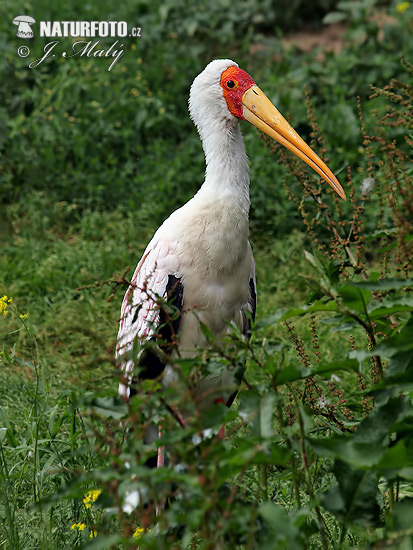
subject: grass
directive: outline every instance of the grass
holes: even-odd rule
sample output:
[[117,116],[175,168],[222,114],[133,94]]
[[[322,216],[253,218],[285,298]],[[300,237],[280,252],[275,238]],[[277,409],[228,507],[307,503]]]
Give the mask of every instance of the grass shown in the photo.
[[[4,245],[3,275],[6,282],[4,293],[14,297],[7,316],[3,318],[3,350],[0,386],[2,409],[2,425],[9,430],[3,440],[3,472],[8,502],[14,502],[14,509],[5,512],[6,523],[14,527],[3,532],[3,545],[7,540],[14,548],[53,548],[69,546],[82,538],[83,532],[71,531],[71,525],[85,520],[81,505],[82,493],[77,490],[78,499],[40,505],[28,512],[27,503],[35,504],[73,481],[73,471],[91,472],[103,458],[94,458],[92,452],[94,438],[85,426],[83,416],[89,405],[82,404],[82,395],[87,396],[86,403],[97,395],[114,395],[117,373],[114,367],[113,356],[121,291],[108,303],[112,288],[108,284],[95,287],[94,282],[110,279],[114,273],[121,273],[127,265],[133,265],[148,240],[150,230],[136,224],[136,215],[123,211],[95,214],[89,212],[78,214],[74,205],[63,203],[57,205],[40,194],[33,194],[27,202],[29,207],[14,206],[9,213],[15,239]],[[255,248],[259,294],[258,314],[261,319],[282,307],[300,306],[308,290],[302,276],[310,271],[302,253],[304,235],[295,231],[280,244],[268,240]],[[320,330],[321,341],[329,328]],[[248,489],[244,498],[253,498]],[[259,474],[251,472],[251,482]],[[290,270],[292,261],[296,266],[296,271]],[[278,495],[283,489],[274,487]],[[17,480],[12,474],[19,471]],[[78,291],[78,286],[89,287]],[[19,317],[28,313],[26,320]],[[306,322],[305,333],[310,333]]]
[[[37,344],[42,350],[42,361],[57,379],[59,386],[75,382],[88,389],[93,389],[96,382],[105,380],[104,372],[108,367],[108,358],[112,358],[117,328],[117,322],[122,291],[118,292],[110,303],[111,285],[94,285],[111,279],[114,273],[121,274],[127,266],[133,269],[151,236],[151,229],[147,221],[140,222],[135,213],[124,210],[76,213],[76,204],[49,202],[43,194],[34,194],[27,199],[28,206],[16,205],[8,211],[15,239],[3,245],[4,259],[2,267],[5,294],[14,297],[15,315],[10,314],[3,322],[8,324],[4,342],[10,350],[14,344],[30,351],[30,342],[18,315],[29,313],[29,322],[36,335]],[[278,307],[300,304],[307,290],[298,272],[291,272],[289,265],[294,261],[305,274],[306,264],[302,254],[304,236],[296,231],[282,244],[268,241],[255,250],[260,293],[259,312],[262,318]],[[111,386],[113,372],[106,375]],[[80,368],[84,376],[77,377]],[[286,289],[279,293],[280,287]]]

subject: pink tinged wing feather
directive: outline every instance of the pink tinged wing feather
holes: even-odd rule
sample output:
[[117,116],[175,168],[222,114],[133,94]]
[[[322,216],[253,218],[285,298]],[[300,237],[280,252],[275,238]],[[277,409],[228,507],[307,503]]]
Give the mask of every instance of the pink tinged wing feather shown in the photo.
[[158,298],[165,297],[169,274],[179,277],[179,260],[175,241],[159,240],[151,241],[137,266],[128,289],[123,300],[119,328],[116,351],[116,356],[119,361],[125,376],[125,382],[119,384],[119,395],[129,396],[130,391],[129,386],[132,380],[132,373],[134,365],[134,360],[130,355],[136,339],[139,345],[150,339],[154,334],[159,321]]

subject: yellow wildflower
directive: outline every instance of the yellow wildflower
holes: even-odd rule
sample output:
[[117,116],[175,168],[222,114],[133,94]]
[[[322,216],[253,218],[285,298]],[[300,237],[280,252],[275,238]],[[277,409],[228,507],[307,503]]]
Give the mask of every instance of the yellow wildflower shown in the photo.
[[144,532],[148,532],[152,531],[150,529],[146,529],[138,526],[135,530],[133,534],[133,538],[140,538]]
[[12,298],[8,298],[7,295],[2,295],[4,296],[0,298],[0,313],[2,313],[4,317],[8,314],[8,309],[7,311],[8,304],[12,302],[13,301]]
[[145,531],[145,529],[140,527],[137,527],[134,532],[133,534],[133,538],[140,538],[141,536]]
[[84,503],[86,508],[91,508],[93,503],[95,502],[101,493],[101,489],[95,489],[87,492],[87,493],[83,499],[83,503]]
[[89,537],[89,538],[93,538],[97,536],[97,531],[95,530],[91,530]]
[[20,319],[24,319],[23,320],[28,318],[29,317],[29,313],[24,313],[26,314],[20,314]]
[[396,10],[400,13],[404,13],[409,7],[409,2],[407,1],[399,3],[396,6]]
[[73,530],[83,531],[86,527],[87,526],[83,523],[76,523],[72,525],[71,528]]

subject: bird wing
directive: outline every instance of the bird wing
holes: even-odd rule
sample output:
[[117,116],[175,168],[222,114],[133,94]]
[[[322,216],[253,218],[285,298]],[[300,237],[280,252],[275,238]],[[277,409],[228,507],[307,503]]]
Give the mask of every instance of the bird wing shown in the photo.
[[[149,244],[138,264],[122,303],[121,314],[116,351],[116,356],[120,361],[124,379],[119,387],[120,395],[129,396],[133,370],[135,362],[132,356],[132,352],[135,341],[140,345],[159,336],[166,341],[171,342],[179,326],[179,319],[174,315],[168,320],[162,305],[162,300],[169,300],[178,310],[182,310],[183,296],[183,286],[180,279],[179,268],[179,261],[176,242],[167,240],[154,238]],[[140,379],[156,378],[162,373],[165,366],[156,353],[148,352],[144,359],[139,375]],[[141,357],[143,350],[139,350],[139,356]]]

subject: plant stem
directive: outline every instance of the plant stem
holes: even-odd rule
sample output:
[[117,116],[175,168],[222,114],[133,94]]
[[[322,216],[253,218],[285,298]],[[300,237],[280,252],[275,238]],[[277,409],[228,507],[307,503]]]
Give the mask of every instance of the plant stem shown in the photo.
[[312,503],[316,512],[320,533],[323,549],[328,550],[328,543],[323,520],[320,508],[316,501],[311,479],[309,468],[309,463],[305,443],[305,437],[304,424],[299,403],[291,385],[288,385],[293,396],[296,409],[300,433],[300,447],[302,459],[304,466],[305,478],[308,492]]
[[347,527],[343,525],[341,531],[339,542],[340,547],[344,542],[345,536],[346,538],[347,531]]

